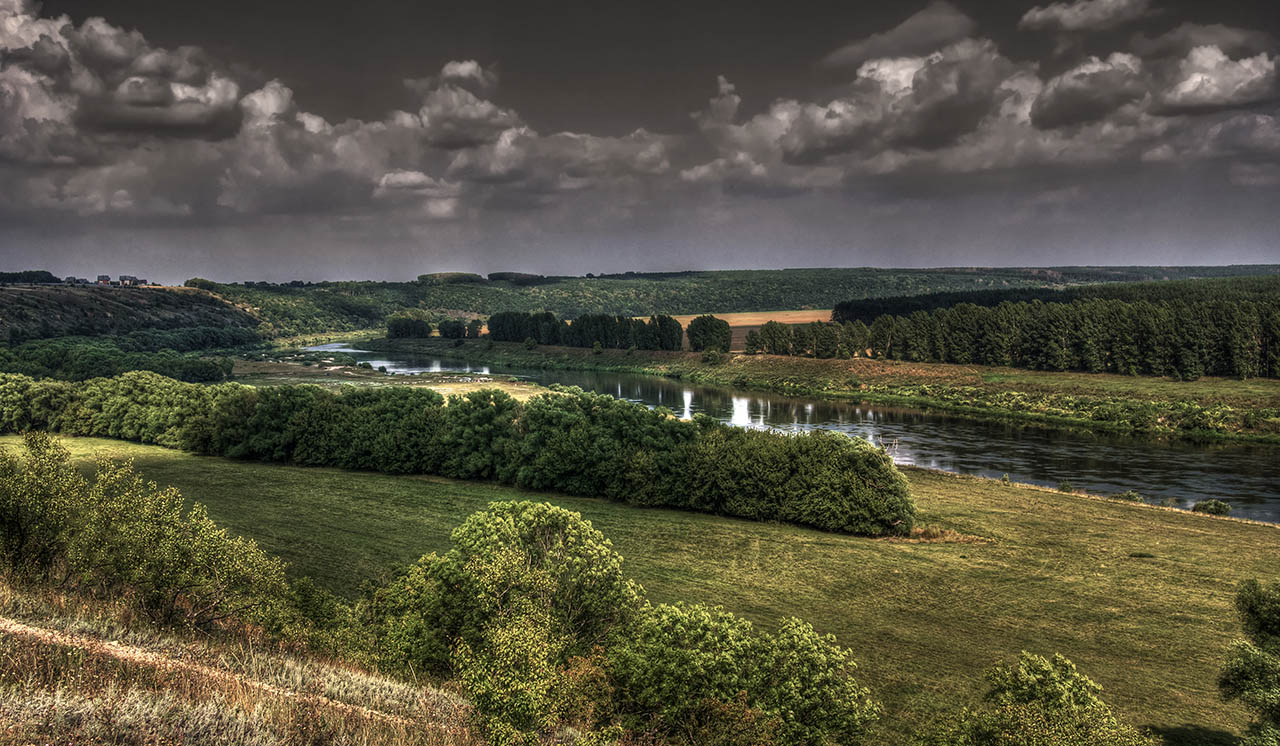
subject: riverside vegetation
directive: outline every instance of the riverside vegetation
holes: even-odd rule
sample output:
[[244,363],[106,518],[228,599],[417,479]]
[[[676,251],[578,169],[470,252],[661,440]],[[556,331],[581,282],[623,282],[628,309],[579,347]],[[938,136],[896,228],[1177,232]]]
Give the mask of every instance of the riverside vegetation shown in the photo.
[[871,358],[825,359],[791,356],[639,351],[540,346],[484,341],[456,345],[435,339],[409,340],[363,340],[361,347],[389,352],[436,355],[521,369],[607,370],[664,376],[696,383],[801,396],[825,396],[954,412],[976,417],[1007,419],[1037,424],[1198,439],[1280,440],[1280,381],[1273,379],[1242,380],[1207,377],[1194,381],[1063,371],[1035,371],[989,366],[923,363]]
[[[678,511],[643,511],[610,501],[550,496],[573,512],[529,501],[530,495],[491,483],[454,482],[198,457],[150,446],[74,438],[67,442],[81,460],[96,452],[125,456],[208,505],[208,514],[297,562],[284,575],[285,597],[242,606],[255,623],[224,620],[204,632],[224,644],[254,633],[288,646],[298,662],[319,655],[345,669],[433,682],[462,695],[462,704],[445,706],[431,688],[422,691],[436,728],[414,713],[409,734],[425,740],[452,716],[489,743],[540,742],[999,744],[1003,746],[1228,743],[1247,717],[1218,698],[1215,679],[1223,671],[1223,693],[1254,708],[1257,732],[1267,727],[1268,666],[1277,666],[1271,638],[1280,590],[1246,584],[1240,594],[1248,645],[1228,646],[1241,633],[1231,609],[1232,587],[1276,563],[1273,527],[913,470],[909,475],[931,521],[987,536],[984,543],[890,543]],[[9,459],[0,486],[7,510],[58,495],[43,485],[85,483],[39,435],[25,459]],[[48,671],[56,650],[8,661],[3,687],[34,704],[31,670]],[[378,705],[364,688],[336,682],[323,690],[388,711],[405,697],[386,684]],[[63,611],[51,614],[25,602],[4,611],[45,627],[86,629]],[[101,564],[58,592],[79,594],[69,608],[91,608],[96,574],[125,563]],[[135,613],[133,622],[97,622],[112,639],[150,640],[149,623]],[[298,732],[335,735],[332,713],[308,727],[305,707],[296,717],[272,720]],[[162,571],[185,563],[156,561],[132,571],[129,582],[164,583]],[[80,520],[92,520],[94,501],[84,499],[63,534],[74,548]],[[162,521],[147,545],[184,551],[183,542],[159,541],[182,523]],[[269,676],[279,665],[260,638],[254,670]],[[122,538],[144,510],[112,511]],[[10,571],[8,582],[33,592],[47,581]],[[1062,532],[1063,522],[1109,526],[1107,532]],[[127,583],[112,601],[125,612],[137,602]],[[343,595],[335,599],[301,577],[313,573]],[[786,621],[798,612],[840,642],[814,634],[805,622]],[[690,598],[744,612],[754,625],[722,609],[685,603]],[[635,616],[625,613],[633,590],[643,596]],[[1077,661],[1088,677],[1052,653],[1057,649]],[[807,706],[793,710],[780,696],[799,697]],[[446,658],[439,658],[450,633],[459,632]],[[110,708],[112,699],[88,698],[90,707]],[[1126,724],[1156,727],[1154,740]],[[617,550],[602,540],[595,526],[619,541]],[[1225,552],[1239,560],[1228,565],[1212,561]],[[125,503],[150,503],[132,491]],[[444,660],[440,675],[422,670]],[[102,467],[76,460],[91,475]],[[998,661],[984,685],[979,675]]]
[[258,389],[233,383],[208,386],[184,383],[142,371],[75,384],[0,373],[0,433],[37,430],[112,437],[185,449],[198,453],[285,463],[495,480],[523,487],[603,497],[644,506],[664,506],[869,535],[907,534],[913,526],[914,510],[907,484],[886,453],[864,441],[824,432],[793,436],[732,428],[705,417],[681,422],[669,412],[573,389],[534,397],[522,403],[499,390],[481,390],[445,399],[430,389],[349,387],[341,392],[310,385],[284,385]]

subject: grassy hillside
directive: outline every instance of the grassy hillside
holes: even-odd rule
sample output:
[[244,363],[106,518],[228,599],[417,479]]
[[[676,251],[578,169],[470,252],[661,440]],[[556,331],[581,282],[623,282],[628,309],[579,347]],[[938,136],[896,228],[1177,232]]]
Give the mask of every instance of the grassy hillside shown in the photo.
[[143,329],[173,329],[193,327],[255,327],[259,322],[254,316],[202,290],[186,288],[124,288],[90,287],[0,286],[0,341],[18,342],[27,340],[76,335],[92,336],[117,335]]
[[[1248,719],[1242,710],[1219,700],[1214,681],[1229,642],[1239,633],[1231,605],[1236,582],[1253,576],[1273,580],[1280,563],[1280,528],[923,471],[908,471],[922,521],[981,540],[961,543],[909,543],[858,538],[681,512],[637,509],[600,500],[538,494],[591,519],[626,559],[626,568],[656,600],[697,600],[717,603],[767,626],[786,615],[802,616],[856,650],[864,681],[886,705],[886,744],[905,744],[909,732],[935,712],[973,701],[982,690],[981,671],[1024,650],[1045,654],[1063,652],[1106,688],[1105,695],[1131,723],[1160,728],[1169,744],[1226,744]],[[242,463],[108,440],[68,439],[66,443],[85,464],[97,450],[132,458],[144,475],[208,505],[211,517],[293,563],[293,570],[347,596],[388,567],[446,547],[450,529],[490,501],[528,498],[529,493],[488,484]]]

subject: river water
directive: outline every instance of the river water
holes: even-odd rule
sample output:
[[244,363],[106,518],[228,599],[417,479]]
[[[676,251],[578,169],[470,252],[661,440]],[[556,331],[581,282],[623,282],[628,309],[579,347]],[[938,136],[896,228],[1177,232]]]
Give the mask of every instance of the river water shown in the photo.
[[523,370],[465,363],[436,356],[417,356],[357,351],[341,343],[308,349],[341,351],[397,374],[448,371],[516,375],[544,385],[561,383],[653,406],[665,406],[681,418],[703,413],[740,427],[786,431],[826,429],[869,440],[886,448],[898,464],[998,478],[1007,473],[1011,481],[1057,487],[1063,480],[1092,493],[1111,494],[1133,489],[1152,501],[1169,500],[1182,507],[1212,497],[1232,503],[1234,516],[1280,523],[1280,446],[1228,443],[1208,445],[984,421],[919,410],[846,401],[807,398],[696,385],[656,376],[591,371]]

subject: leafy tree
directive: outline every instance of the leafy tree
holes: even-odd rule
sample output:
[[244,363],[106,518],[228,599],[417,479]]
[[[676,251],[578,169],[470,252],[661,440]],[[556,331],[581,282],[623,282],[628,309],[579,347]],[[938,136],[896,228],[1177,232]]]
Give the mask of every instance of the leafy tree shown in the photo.
[[386,323],[389,338],[426,338],[431,336],[433,328],[428,316],[425,312],[415,309],[407,309],[388,316]]
[[438,326],[439,332],[441,337],[451,339],[463,339],[466,335],[466,322],[459,319],[447,319],[439,322]]
[[788,326],[775,321],[767,321],[759,330],[760,343],[764,352],[773,355],[793,355],[791,331]]
[[1263,585],[1256,580],[1250,580],[1241,584],[1236,596],[1235,605],[1246,639],[1237,641],[1231,647],[1227,662],[1219,677],[1218,685],[1223,697],[1229,701],[1238,701],[1254,713],[1254,719],[1244,739],[1245,746],[1273,746],[1280,742],[1280,584]]
[[715,350],[722,352],[728,352],[731,345],[732,333],[728,322],[710,315],[703,315],[695,318],[690,322],[686,331],[689,339],[690,349],[694,351]]

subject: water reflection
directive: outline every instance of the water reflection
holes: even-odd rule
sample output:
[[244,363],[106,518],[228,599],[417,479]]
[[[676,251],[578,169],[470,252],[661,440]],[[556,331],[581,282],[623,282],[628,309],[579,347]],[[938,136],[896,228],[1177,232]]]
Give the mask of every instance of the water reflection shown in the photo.
[[[854,402],[809,399],[688,384],[659,377],[588,371],[524,371],[495,368],[495,372],[521,375],[539,383],[572,385],[653,406],[665,406],[687,419],[700,412],[737,426],[793,432],[821,428],[861,438],[886,448],[897,463],[997,478],[1007,473],[1013,481],[1053,486],[1065,481],[1091,492],[1109,494],[1133,489],[1152,499],[1168,498],[1184,505],[1212,497],[1232,502],[1235,516],[1280,522],[1280,472],[1276,447],[1244,444],[1203,445],[1023,426],[1013,423],[978,421],[904,408],[875,406]],[[383,359],[379,353],[355,353],[356,357],[394,372],[453,371],[488,374],[491,368],[438,358]],[[348,350],[340,346],[327,345],[325,349]]]

